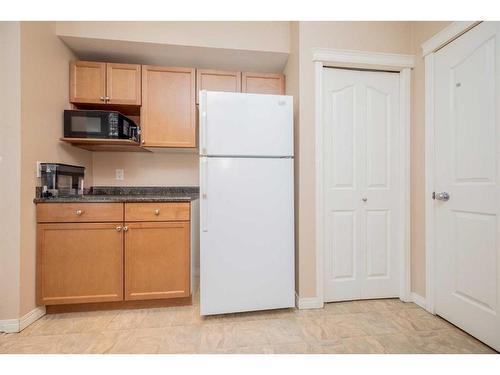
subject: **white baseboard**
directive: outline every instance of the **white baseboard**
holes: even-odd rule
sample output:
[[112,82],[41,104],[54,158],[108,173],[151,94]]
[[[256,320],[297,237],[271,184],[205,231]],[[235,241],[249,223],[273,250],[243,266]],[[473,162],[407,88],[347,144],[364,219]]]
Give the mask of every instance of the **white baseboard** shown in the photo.
[[0,332],[11,333],[16,333],[21,331],[40,318],[46,314],[45,306],[39,306],[29,312],[22,317],[18,319],[0,320]]
[[299,309],[316,309],[323,308],[323,304],[319,299],[315,297],[309,298],[300,298],[296,292],[295,297],[296,303],[296,307]]
[[426,309],[426,302],[425,298],[413,292],[412,292],[410,296],[412,302],[413,302],[424,309]]

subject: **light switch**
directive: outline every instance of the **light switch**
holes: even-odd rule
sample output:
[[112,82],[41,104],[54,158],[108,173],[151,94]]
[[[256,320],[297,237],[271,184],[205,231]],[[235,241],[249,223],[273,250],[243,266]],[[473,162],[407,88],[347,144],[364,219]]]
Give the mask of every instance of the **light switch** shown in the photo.
[[124,180],[124,169],[116,169],[115,172],[115,179],[118,180]]

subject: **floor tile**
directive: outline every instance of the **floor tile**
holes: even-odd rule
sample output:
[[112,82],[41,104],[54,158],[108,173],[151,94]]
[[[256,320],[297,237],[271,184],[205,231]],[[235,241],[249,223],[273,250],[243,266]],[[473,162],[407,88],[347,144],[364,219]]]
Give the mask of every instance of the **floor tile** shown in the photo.
[[301,310],[283,309],[202,317],[199,313],[199,303],[195,297],[193,305],[161,308],[60,314],[46,315],[18,334],[0,334],[0,353],[151,353],[278,354],[305,353],[331,354],[340,353],[497,353],[490,348],[441,318],[430,314],[415,304],[391,299],[328,303],[324,309]]

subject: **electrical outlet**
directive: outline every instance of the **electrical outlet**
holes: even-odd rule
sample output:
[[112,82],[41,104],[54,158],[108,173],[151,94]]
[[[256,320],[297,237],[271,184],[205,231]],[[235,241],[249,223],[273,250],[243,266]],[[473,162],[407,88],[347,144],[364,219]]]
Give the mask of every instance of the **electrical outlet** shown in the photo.
[[115,172],[115,179],[118,180],[124,180],[124,169],[116,169]]

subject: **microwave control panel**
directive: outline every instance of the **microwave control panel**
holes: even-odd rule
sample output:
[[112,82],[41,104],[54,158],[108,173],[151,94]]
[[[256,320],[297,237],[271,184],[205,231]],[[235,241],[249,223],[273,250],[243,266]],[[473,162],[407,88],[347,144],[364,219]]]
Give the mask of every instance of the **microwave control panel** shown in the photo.
[[116,113],[109,113],[108,116],[109,132],[109,136],[112,137],[118,137],[119,135],[119,121],[118,114]]

